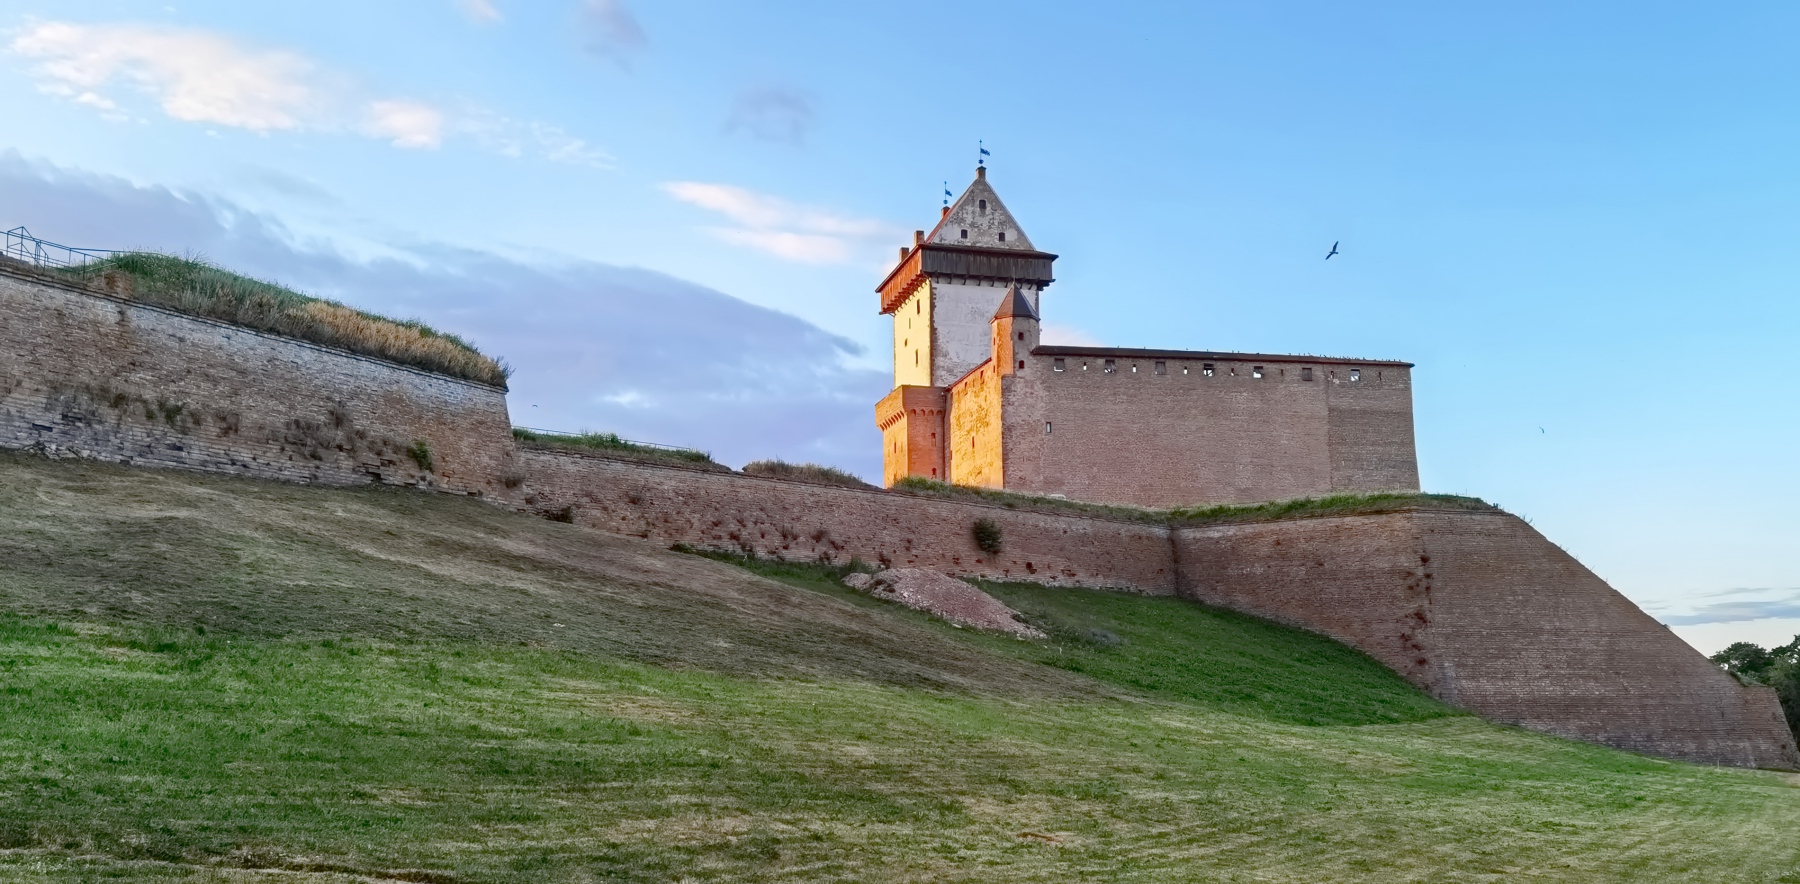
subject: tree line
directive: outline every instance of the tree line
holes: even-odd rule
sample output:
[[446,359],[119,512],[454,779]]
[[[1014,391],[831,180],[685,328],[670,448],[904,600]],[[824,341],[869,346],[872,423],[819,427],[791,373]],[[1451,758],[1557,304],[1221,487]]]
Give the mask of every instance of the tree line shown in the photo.
[[1800,635],[1788,644],[1767,650],[1751,642],[1737,642],[1709,658],[1747,684],[1768,685],[1776,689],[1788,726],[1800,740]]

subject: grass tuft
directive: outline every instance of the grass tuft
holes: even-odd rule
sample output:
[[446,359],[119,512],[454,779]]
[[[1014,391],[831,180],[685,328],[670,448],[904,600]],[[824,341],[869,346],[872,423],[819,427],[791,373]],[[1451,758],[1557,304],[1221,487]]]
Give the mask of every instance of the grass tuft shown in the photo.
[[746,474],[766,476],[791,480],[848,487],[870,489],[875,487],[852,474],[837,468],[811,463],[792,464],[778,459],[755,461],[744,466],[741,471]]
[[336,302],[308,296],[279,285],[234,273],[200,259],[147,252],[126,252],[81,267],[58,271],[92,285],[123,276],[130,285],[107,287],[136,301],[336,348],[503,388],[511,371],[499,361],[481,353],[467,341],[414,320],[396,320],[361,311]]
[[729,469],[715,462],[708,451],[647,445],[626,440],[615,433],[590,433],[568,434],[546,432],[514,427],[513,436],[516,441],[544,447],[568,449],[624,455],[634,459],[668,462],[691,465],[709,465],[724,469]]
[[1247,504],[1232,504],[1156,509],[1086,502],[971,486],[955,485],[928,478],[908,477],[895,482],[893,490],[912,495],[956,499],[995,504],[1011,509],[1077,513],[1104,518],[1183,527],[1202,524],[1271,521],[1295,518],[1386,513],[1422,507],[1459,509],[1473,511],[1494,511],[1495,507],[1477,498],[1454,495],[1399,492],[1344,494]]

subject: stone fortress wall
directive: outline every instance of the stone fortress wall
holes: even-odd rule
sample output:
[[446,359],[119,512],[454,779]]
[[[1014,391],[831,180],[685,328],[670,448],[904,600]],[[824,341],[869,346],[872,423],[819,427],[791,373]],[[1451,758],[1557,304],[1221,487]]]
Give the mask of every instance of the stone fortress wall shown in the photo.
[[122,463],[328,484],[405,484],[503,498],[519,480],[504,390],[139,303],[6,262],[0,264],[0,446]]
[[[130,464],[329,484],[391,483],[481,496],[500,505],[651,540],[806,560],[827,559],[925,567],[961,575],[1186,596],[1319,631],[1363,650],[1439,698],[1499,721],[1627,749],[1705,763],[1800,768],[1800,760],[1771,691],[1744,688],[1522,522],[1502,513],[1409,511],[1392,514],[1184,528],[1052,507],[1021,507],[807,483],[532,447],[514,448],[503,390],[143,305],[9,265],[0,267],[0,446]],[[971,527],[983,517],[1002,527],[1003,549],[992,556],[975,548]],[[407,452],[429,450],[428,464]]]

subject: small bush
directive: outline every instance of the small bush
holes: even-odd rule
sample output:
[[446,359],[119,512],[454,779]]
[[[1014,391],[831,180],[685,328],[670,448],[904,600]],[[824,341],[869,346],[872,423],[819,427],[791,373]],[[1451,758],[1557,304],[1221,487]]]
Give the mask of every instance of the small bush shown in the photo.
[[432,328],[416,320],[394,320],[227,271],[202,260],[148,252],[128,252],[60,273],[137,301],[378,358],[503,388],[511,370],[458,337]]
[[872,488],[876,487],[851,474],[837,468],[811,463],[794,464],[776,459],[756,461],[744,466],[741,471],[748,474],[859,488]]
[[426,472],[433,472],[434,468],[433,456],[428,444],[425,440],[417,440],[406,449],[406,453],[418,466],[422,470]]
[[998,554],[1002,548],[1002,530],[992,519],[982,518],[974,522],[972,531],[976,546],[984,552],[991,554]]

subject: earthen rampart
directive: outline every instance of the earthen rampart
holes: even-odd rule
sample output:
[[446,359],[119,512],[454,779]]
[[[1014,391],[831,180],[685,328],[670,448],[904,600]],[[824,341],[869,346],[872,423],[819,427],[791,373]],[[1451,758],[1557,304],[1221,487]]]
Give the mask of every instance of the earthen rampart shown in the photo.
[[0,266],[0,446],[124,463],[330,484],[411,484],[500,498],[519,481],[504,390],[131,301],[6,264]]

